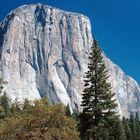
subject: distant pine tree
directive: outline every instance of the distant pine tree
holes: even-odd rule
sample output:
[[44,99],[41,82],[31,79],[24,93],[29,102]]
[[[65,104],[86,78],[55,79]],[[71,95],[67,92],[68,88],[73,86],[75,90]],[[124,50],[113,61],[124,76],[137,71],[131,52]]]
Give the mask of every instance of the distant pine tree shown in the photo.
[[140,125],[139,116],[139,112],[136,112],[135,118],[136,132],[136,136],[135,140],[140,140]]
[[14,115],[18,115],[21,114],[22,110],[20,106],[20,103],[17,98],[13,104],[12,104],[10,109],[12,114]]
[[[109,76],[102,56],[102,52],[97,43],[95,39],[94,42],[91,48],[91,52],[89,58],[88,71],[86,72],[86,76],[84,82],[85,82],[84,87],[85,87],[82,96],[83,101],[82,102],[83,111],[81,115],[81,139],[86,140],[88,140],[92,137],[93,140],[103,139],[101,133],[99,135],[98,133],[101,128],[103,133],[105,132],[107,133],[102,135],[106,136],[104,135],[109,136],[109,131],[107,131],[107,127],[108,128],[114,124],[112,124],[116,118],[116,109],[117,105],[114,98],[113,100],[113,98],[115,94],[111,91],[112,88],[110,83],[108,81]],[[83,139],[82,137],[83,133],[85,135]]]
[[2,77],[0,77],[0,96],[4,87],[2,86],[7,84],[7,81],[4,81]]
[[[115,140],[127,140],[126,137],[125,130],[124,126],[122,122],[117,115],[115,119],[115,116],[113,121],[112,119],[112,126],[110,126],[110,128],[109,133],[111,137],[112,135],[112,139]],[[110,140],[110,138],[108,139]]]
[[132,138],[135,140],[136,140],[136,126],[135,117],[133,113],[131,113],[130,118],[130,126],[132,134]]
[[123,116],[122,122],[125,130],[126,140],[134,140],[132,138],[132,134],[131,129],[129,123],[129,119],[125,119]]
[[10,113],[10,109],[9,100],[5,92],[4,93],[0,98],[0,104],[3,108],[5,113],[5,116],[8,116]]
[[5,116],[5,112],[3,107],[1,105],[0,108],[0,119],[3,119]]
[[67,105],[66,108],[66,115],[70,117],[72,116],[69,105]]
[[125,119],[123,116],[122,122],[125,130],[126,140],[132,140],[132,134],[131,129],[129,123],[129,119]]

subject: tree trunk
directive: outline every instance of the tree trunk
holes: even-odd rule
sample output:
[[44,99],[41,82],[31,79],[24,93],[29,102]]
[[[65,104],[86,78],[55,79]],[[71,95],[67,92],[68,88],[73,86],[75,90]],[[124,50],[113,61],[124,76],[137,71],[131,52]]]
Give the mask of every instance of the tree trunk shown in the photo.
[[93,140],[97,140],[97,136],[95,131],[93,134]]

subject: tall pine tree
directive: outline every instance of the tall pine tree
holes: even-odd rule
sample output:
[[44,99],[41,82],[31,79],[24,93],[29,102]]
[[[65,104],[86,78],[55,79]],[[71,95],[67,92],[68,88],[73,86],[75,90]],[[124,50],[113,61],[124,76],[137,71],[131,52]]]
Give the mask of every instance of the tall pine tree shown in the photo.
[[136,112],[135,119],[136,131],[136,135],[135,140],[140,140],[140,125],[139,116],[139,112]]
[[129,121],[132,134],[132,136],[135,140],[136,138],[136,126],[135,117],[133,113],[131,111],[130,118],[130,123]]
[[[117,105],[115,101],[113,98],[115,94],[111,92],[111,85],[108,81],[109,76],[102,56],[102,52],[97,43],[95,39],[94,42],[91,48],[91,52],[89,56],[88,72],[87,70],[86,75],[86,76],[84,80],[85,84],[84,85],[84,90],[82,96],[83,101],[82,102],[83,111],[81,114],[81,124],[80,128],[81,132],[81,139],[87,140],[91,139],[96,140],[101,139],[105,139],[107,140],[109,137],[109,129],[108,132],[106,128],[110,128],[108,127],[111,126],[117,115],[116,114],[116,109]],[[105,132],[105,134],[97,134],[102,130],[102,132]],[[84,134],[84,138],[82,137]]]

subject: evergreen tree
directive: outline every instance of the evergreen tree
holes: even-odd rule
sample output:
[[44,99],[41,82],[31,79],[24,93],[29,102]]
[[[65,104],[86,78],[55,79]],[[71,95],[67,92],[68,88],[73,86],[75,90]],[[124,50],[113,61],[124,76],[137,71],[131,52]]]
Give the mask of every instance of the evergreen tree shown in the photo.
[[135,120],[136,130],[136,136],[135,140],[140,140],[140,127],[139,116],[139,112],[136,112]]
[[22,110],[20,106],[20,104],[18,100],[16,99],[15,101],[11,106],[10,110],[13,115],[17,115],[21,114]]
[[23,111],[24,113],[29,114],[30,114],[30,113],[32,110],[32,106],[33,102],[32,104],[31,101],[30,102],[27,98],[24,100]]
[[5,114],[5,116],[8,116],[10,113],[10,109],[9,100],[5,92],[4,95],[2,95],[0,99],[0,103],[4,110]]
[[79,117],[80,118],[80,122],[79,126],[80,136],[81,140],[89,140],[90,136],[90,134],[91,134],[89,130],[89,126],[91,125],[92,121],[92,119],[90,115],[85,113],[81,113]]
[[133,113],[131,113],[130,118],[130,126],[132,134],[133,139],[137,140],[136,139],[136,126],[135,117]]
[[109,134],[111,134],[114,140],[128,140],[126,138],[125,129],[122,123],[122,122],[118,116],[116,116],[113,121],[112,123],[112,127],[111,125]]
[[74,109],[71,117],[77,122],[79,122],[79,118],[80,114],[78,110]]
[[6,80],[5,82],[1,76],[0,79],[0,96],[2,92],[3,87],[4,89],[3,85],[6,85],[7,84]]
[[66,108],[66,115],[70,117],[72,116],[69,105],[67,105]]
[[[81,117],[81,127],[82,125],[83,124],[88,126],[84,126],[80,129],[84,128],[86,132],[85,133],[92,136],[87,136],[87,138],[85,140],[89,137],[92,137],[93,140],[101,139],[99,134],[98,136],[98,132],[100,128],[101,130],[101,126],[105,131],[105,126],[109,127],[110,126],[113,124],[109,122],[113,122],[115,115],[116,117],[116,112],[115,110],[117,106],[114,99],[113,98],[115,94],[111,92],[111,85],[108,81],[107,83],[109,77],[108,74],[108,70],[107,72],[106,67],[103,59],[101,50],[98,46],[96,41],[95,39],[93,45],[91,48],[91,52],[89,58],[88,71],[86,72],[86,76],[84,82],[85,82],[84,89],[82,96],[83,101],[82,102],[83,111],[81,116],[83,117],[82,119]],[[82,122],[84,117],[85,122]],[[81,132],[83,133],[82,129]]]
[[0,119],[3,119],[5,115],[4,109],[1,105],[0,107]]
[[122,122],[124,127],[126,138],[126,140],[132,140],[132,134],[131,129],[129,124],[129,120],[124,118],[123,116]]

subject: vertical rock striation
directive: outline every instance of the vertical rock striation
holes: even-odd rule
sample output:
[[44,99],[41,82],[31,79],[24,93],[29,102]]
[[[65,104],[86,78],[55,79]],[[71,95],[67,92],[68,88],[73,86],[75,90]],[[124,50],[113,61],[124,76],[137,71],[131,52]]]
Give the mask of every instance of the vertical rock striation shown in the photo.
[[[45,5],[39,4],[34,5],[26,5],[18,8],[10,13],[0,24],[0,75],[9,83],[4,87],[9,97],[13,100],[16,98],[22,101],[26,98],[33,100],[34,98],[48,97],[52,103],[62,102],[65,105],[69,105],[72,109],[76,109],[80,110],[81,95],[83,88],[83,81],[84,73],[87,69],[88,57],[93,38],[92,39],[91,27],[89,19],[85,16],[76,13],[66,12],[62,10]],[[128,115],[130,111],[138,111],[140,108],[140,90],[138,85],[133,79],[126,75],[124,73],[119,67],[114,64],[103,54],[105,61],[111,75],[110,79],[113,87],[113,91],[116,92],[116,97],[119,103],[119,111],[121,115]]]

